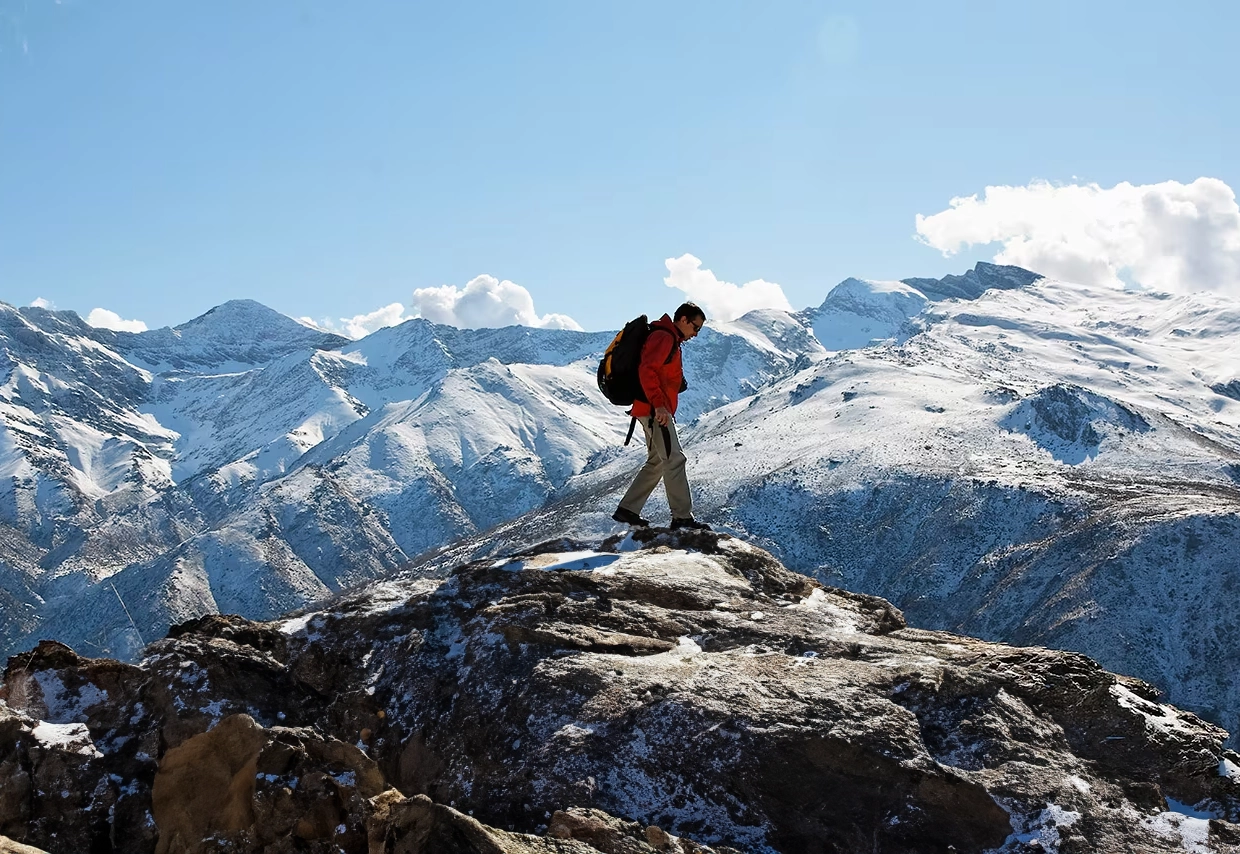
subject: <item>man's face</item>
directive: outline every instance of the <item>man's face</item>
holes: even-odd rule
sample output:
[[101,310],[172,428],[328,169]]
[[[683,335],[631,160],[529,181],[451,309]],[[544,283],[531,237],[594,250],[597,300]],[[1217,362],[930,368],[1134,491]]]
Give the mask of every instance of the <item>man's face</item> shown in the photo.
[[700,331],[705,322],[704,316],[699,316],[693,318],[683,317],[676,321],[675,324],[687,340],[694,338]]

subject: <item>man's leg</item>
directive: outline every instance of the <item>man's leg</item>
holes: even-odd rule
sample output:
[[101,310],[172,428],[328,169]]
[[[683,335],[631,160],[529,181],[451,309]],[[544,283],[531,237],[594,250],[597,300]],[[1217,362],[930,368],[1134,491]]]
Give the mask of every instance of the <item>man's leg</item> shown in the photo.
[[644,430],[648,454],[646,462],[638,472],[629,488],[619,504],[619,508],[639,515],[649,496],[663,476],[667,458],[659,425],[649,417],[639,422]]
[[[654,434],[654,442],[659,452],[665,454],[662,475],[672,519],[692,519],[692,500],[686,472],[686,457],[681,448],[674,421],[670,421],[666,428],[662,428],[655,424]],[[670,449],[664,450],[668,444]],[[660,435],[665,430],[666,434]]]

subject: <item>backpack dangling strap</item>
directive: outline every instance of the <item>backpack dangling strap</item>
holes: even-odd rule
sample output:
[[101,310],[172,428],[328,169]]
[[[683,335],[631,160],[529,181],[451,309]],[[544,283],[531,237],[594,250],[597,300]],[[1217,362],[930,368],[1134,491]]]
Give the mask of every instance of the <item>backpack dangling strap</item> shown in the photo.
[[637,421],[636,417],[631,417],[630,425],[625,440],[624,445],[627,446],[632,438]]

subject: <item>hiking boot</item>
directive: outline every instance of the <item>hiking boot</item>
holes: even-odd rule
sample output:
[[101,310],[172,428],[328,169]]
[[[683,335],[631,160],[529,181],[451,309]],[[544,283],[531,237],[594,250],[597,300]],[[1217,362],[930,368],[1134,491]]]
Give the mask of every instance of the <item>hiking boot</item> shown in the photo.
[[638,514],[624,508],[618,507],[612,517],[615,521],[632,526],[639,527],[648,527],[650,522]]
[[687,529],[707,531],[711,530],[710,525],[690,517],[685,518],[672,518],[670,528],[674,530],[679,529]]

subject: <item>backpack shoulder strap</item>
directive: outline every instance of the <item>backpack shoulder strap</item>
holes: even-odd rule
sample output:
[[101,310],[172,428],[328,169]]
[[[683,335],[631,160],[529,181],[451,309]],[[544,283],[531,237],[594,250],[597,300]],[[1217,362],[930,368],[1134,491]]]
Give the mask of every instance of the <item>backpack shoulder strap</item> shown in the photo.
[[668,356],[663,364],[665,365],[670,364],[675,357],[679,349],[681,342],[679,337],[672,332],[664,328],[660,327],[651,329],[650,335],[661,332],[672,336],[673,342],[671,349]]
[[665,365],[670,364],[677,354],[682,341],[677,336],[673,335],[673,345],[670,353],[664,363]]

